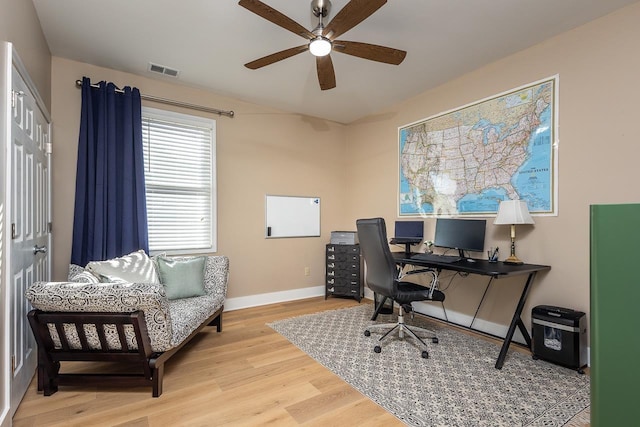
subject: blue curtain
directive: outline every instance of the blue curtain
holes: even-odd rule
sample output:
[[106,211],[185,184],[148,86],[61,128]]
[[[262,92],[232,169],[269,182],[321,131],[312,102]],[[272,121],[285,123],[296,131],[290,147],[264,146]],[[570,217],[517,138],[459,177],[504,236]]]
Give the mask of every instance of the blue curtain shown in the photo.
[[125,87],[121,92],[113,83],[100,82],[98,87],[92,87],[89,79],[84,77],[82,83],[82,104],[78,151],[74,220],[71,263],[83,266],[90,261],[108,259],[126,254],[142,248],[148,253],[148,236],[145,192],[140,91],[136,88]]

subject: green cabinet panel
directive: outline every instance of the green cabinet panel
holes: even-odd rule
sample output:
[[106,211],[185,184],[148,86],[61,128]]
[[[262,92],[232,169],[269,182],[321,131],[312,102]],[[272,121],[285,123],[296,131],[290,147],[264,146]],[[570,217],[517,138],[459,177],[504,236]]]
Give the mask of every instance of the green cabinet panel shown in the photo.
[[621,204],[617,205],[591,205],[590,277],[591,389],[591,426],[598,427],[640,425],[640,333],[640,239],[640,204]]

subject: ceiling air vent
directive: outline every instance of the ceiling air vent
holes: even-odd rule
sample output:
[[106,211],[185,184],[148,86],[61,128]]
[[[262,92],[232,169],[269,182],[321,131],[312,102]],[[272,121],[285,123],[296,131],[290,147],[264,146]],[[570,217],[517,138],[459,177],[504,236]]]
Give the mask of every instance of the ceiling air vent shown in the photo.
[[149,63],[149,68],[147,69],[151,72],[157,73],[172,77],[177,77],[179,73],[179,71],[174,69],[169,68],[162,65],[151,63]]

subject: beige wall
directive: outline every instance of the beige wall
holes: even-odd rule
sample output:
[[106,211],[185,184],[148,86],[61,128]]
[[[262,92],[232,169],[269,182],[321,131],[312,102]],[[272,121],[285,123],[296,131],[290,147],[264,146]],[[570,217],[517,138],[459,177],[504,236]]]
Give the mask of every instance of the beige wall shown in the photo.
[[[80,90],[75,87],[75,81],[87,75],[95,82],[102,80],[112,81],[120,87],[127,85],[138,87],[141,93],[235,112],[235,118],[212,116],[217,122],[218,253],[230,256],[231,272],[228,297],[238,297],[324,285],[324,250],[330,231],[345,228],[345,172],[347,168],[344,153],[343,126],[335,123],[261,107],[196,89],[181,87],[174,84],[54,57],[52,69],[52,115],[54,127],[53,193],[54,279],[64,279],[70,259],[76,162],[80,111]],[[265,194],[315,196],[321,197],[321,238],[264,239]],[[142,102],[142,104],[208,116],[202,113]],[[310,267],[310,276],[304,276],[304,267]]]
[[11,42],[18,53],[48,110],[50,110],[51,104],[51,55],[41,29],[39,20],[32,2],[23,0],[0,0],[0,40]]
[[[527,262],[552,265],[552,271],[538,276],[525,311],[527,325],[531,307],[540,304],[558,305],[589,312],[589,204],[640,202],[637,170],[640,152],[637,129],[640,93],[640,57],[637,53],[640,36],[640,4],[636,4],[484,67],[406,101],[378,115],[348,126],[346,135],[349,164],[349,221],[365,216],[383,216],[388,222],[396,220],[398,127],[507,90],[557,74],[559,78],[559,209],[557,217],[535,217],[535,227],[523,226],[517,229],[517,254]],[[493,289],[494,294],[481,318],[501,324],[506,324],[515,303],[513,292],[520,293],[520,282],[500,280]],[[455,278],[447,294],[446,307],[472,315],[470,298],[480,298],[486,282],[484,278]],[[488,225],[486,245],[508,249],[509,227]],[[432,236],[434,219],[427,219],[427,235]]]

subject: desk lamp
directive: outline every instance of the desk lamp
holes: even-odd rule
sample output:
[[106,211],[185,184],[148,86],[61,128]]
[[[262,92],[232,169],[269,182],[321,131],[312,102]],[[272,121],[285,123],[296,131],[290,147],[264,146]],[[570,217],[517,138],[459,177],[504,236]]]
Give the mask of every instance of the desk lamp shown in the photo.
[[511,255],[503,261],[508,264],[524,264],[515,254],[515,224],[535,224],[528,210],[526,202],[522,200],[507,200],[500,202],[498,213],[494,222],[494,225],[511,225]]

